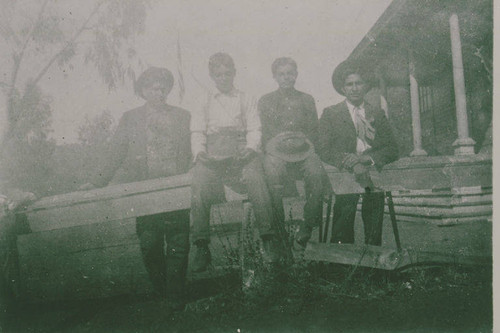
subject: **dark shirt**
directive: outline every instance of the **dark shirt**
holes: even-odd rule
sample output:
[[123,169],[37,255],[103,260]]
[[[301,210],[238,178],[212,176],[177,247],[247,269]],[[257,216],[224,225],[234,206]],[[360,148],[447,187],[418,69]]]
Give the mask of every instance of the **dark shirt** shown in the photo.
[[154,178],[170,176],[187,172],[190,166],[191,157],[190,136],[189,126],[190,116],[189,112],[174,106],[166,105],[162,111],[153,111],[144,106],[126,112],[122,117],[115,133],[110,143],[107,155],[92,182],[95,186],[105,186],[110,182],[114,184],[138,181]]
[[278,90],[265,95],[259,100],[258,109],[261,118],[262,134],[262,147],[264,147],[269,140],[280,133],[287,131],[293,131],[302,132],[316,147],[317,141],[318,119],[314,100],[312,96],[294,89],[288,90],[284,90],[278,89]]

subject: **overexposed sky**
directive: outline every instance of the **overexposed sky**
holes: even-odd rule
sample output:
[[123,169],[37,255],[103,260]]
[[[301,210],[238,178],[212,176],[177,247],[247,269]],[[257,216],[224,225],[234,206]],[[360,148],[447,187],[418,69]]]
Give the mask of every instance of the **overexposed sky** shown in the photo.
[[[138,64],[135,69],[138,73],[149,65],[167,67],[173,72],[177,80],[177,53],[176,46],[178,33],[180,38],[186,94],[181,106],[191,111],[202,91],[202,86],[211,87],[207,66],[208,57],[215,52],[224,51],[232,55],[237,66],[236,86],[258,97],[275,89],[276,85],[272,78],[270,67],[275,57],[290,56],[297,60],[299,73],[296,88],[314,96],[319,114],[324,107],[340,101],[342,97],[335,93],[331,85],[331,74],[335,66],[346,58],[389,5],[392,0],[275,0],[271,1],[257,0],[171,0],[156,2],[148,12],[145,33],[137,38],[135,46],[143,63],[143,69]],[[64,72],[55,65],[40,84],[45,92],[53,96],[53,136],[59,144],[76,142],[78,128],[84,121],[85,115],[94,116],[107,108],[116,120],[126,111],[144,103],[133,94],[131,81],[110,92],[92,67],[83,65],[76,59],[74,70]],[[175,105],[180,105],[177,81],[167,101]],[[87,3],[80,1],[73,10],[79,10]]]

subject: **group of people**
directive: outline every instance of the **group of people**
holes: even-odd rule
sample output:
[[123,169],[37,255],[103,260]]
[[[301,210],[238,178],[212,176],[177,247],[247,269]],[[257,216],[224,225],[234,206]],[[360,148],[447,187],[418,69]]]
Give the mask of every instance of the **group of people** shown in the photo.
[[[320,225],[323,214],[323,201],[332,195],[335,184],[331,184],[323,166],[323,162],[352,173],[364,189],[362,213],[366,244],[380,245],[384,204],[384,194],[374,190],[368,171],[370,166],[380,168],[398,158],[397,147],[384,112],[363,100],[370,87],[365,70],[353,63],[344,62],[335,69],[331,80],[335,90],[346,97],[345,101],[325,109],[319,120],[313,96],[294,89],[298,73],[297,63],[289,57],[276,58],[271,67],[272,74],[279,89],[261,97],[258,102],[234,86],[236,68],[232,57],[225,53],[216,53],[210,57],[208,65],[209,74],[216,88],[207,94],[199,107],[191,112],[165,103],[166,99],[173,86],[173,75],[167,69],[152,67],[145,71],[135,83],[136,93],[147,102],[142,106],[126,112],[122,117],[112,140],[106,160],[89,184],[84,185],[82,189],[187,173],[192,168],[191,209],[137,218],[137,230],[144,262],[155,290],[160,296],[171,298],[181,297],[187,268],[190,242],[194,245],[191,269],[195,272],[205,271],[210,263],[210,210],[212,205],[225,200],[224,184],[237,191],[244,190],[252,204],[256,224],[261,240],[264,261],[271,263],[279,261],[281,255],[279,229],[284,223],[283,197],[295,189],[295,180],[303,178],[305,185],[304,219],[295,237],[296,246],[305,247],[314,228]],[[336,195],[334,210],[334,219],[331,242],[354,243],[354,221],[359,194]]]

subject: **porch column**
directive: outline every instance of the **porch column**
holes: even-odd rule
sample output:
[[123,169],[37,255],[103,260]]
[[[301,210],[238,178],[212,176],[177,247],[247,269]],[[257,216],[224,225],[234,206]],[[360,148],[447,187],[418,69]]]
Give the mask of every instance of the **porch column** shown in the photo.
[[412,118],[413,140],[414,150],[410,154],[410,156],[427,156],[426,151],[422,149],[421,130],[420,112],[419,97],[419,90],[417,81],[415,78],[415,66],[413,58],[412,51],[410,51],[409,62],[409,69],[410,91],[411,108]]
[[388,112],[387,93],[387,87],[386,82],[382,74],[378,70],[377,74],[378,74],[379,85],[380,91],[380,104],[381,108],[384,112],[387,118],[389,118]]
[[456,110],[457,126],[458,137],[453,144],[455,148],[455,155],[467,155],[474,154],[474,149],[475,141],[469,137],[468,120],[466,101],[466,92],[465,87],[462,54],[458,17],[454,12],[449,19],[450,29],[453,72]]

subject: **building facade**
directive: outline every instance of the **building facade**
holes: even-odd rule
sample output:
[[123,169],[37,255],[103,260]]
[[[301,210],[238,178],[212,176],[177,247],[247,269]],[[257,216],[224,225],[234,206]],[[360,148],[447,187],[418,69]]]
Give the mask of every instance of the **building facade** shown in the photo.
[[396,194],[396,210],[401,221],[423,221],[444,225],[466,222],[491,221],[492,207],[491,151],[492,147],[491,133],[492,103],[493,4],[491,0],[422,0],[416,1],[394,0],[350,55],[348,59],[374,65],[374,87],[367,96],[369,102],[380,106],[385,110],[397,140],[401,156],[400,160],[386,167],[382,173],[381,182],[401,189]]

